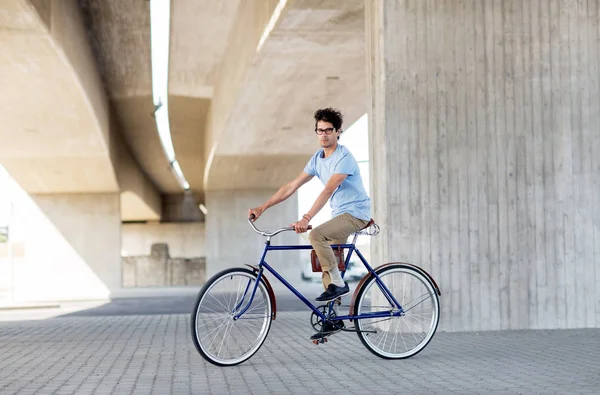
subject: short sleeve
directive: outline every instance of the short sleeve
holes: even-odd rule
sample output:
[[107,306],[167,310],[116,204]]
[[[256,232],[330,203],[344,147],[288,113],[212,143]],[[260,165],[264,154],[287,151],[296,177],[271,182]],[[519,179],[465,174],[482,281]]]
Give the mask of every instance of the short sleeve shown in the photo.
[[303,171],[311,176],[316,176],[315,156],[314,156],[310,158]]
[[351,175],[355,173],[356,169],[356,162],[351,154],[347,153],[341,157],[339,161],[335,165],[333,173]]

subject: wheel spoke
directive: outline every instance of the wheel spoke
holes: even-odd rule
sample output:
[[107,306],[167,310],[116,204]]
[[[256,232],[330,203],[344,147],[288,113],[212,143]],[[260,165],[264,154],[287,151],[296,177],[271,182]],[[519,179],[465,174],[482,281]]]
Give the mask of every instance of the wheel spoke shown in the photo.
[[212,295],[208,295],[210,296],[218,303],[227,311],[228,309],[228,307],[224,305],[222,304],[224,303],[220,303],[222,302],[218,300],[215,296],[211,294]]
[[[215,330],[221,329],[225,324],[225,326],[227,325],[227,321],[225,320],[220,326],[211,331],[212,332],[216,333],[215,334],[212,341],[211,342],[208,347],[210,349],[214,342],[217,338],[219,332]],[[208,337],[209,335],[205,336]]]
[[208,321],[205,321],[205,323],[197,327],[200,328],[213,323],[215,321],[221,320],[224,318],[215,318]]
[[403,310],[406,312],[414,308],[430,298],[430,295],[428,294],[425,295],[421,295],[420,297],[422,297],[426,296],[423,300],[417,301],[419,302],[414,305],[411,305],[411,307],[407,309]]

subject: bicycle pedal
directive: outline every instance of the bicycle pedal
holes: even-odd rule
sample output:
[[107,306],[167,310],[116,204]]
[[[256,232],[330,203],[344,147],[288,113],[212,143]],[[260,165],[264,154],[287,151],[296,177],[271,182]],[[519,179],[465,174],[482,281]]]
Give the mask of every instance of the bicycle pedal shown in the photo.
[[317,339],[313,339],[311,340],[315,345],[322,344],[328,341],[326,337],[322,337],[324,338]]

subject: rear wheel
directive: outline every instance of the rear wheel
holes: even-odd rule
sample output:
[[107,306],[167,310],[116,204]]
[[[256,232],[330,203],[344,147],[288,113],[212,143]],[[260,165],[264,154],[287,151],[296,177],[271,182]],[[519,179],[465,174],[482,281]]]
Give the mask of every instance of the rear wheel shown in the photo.
[[[401,306],[404,312],[402,316],[391,316],[397,310],[387,299],[373,275],[365,281],[358,293],[354,308],[354,315],[376,312],[390,312],[390,316],[372,318],[356,319],[356,325],[359,330],[358,336],[365,347],[378,356],[388,359],[402,359],[416,355],[429,343],[438,327],[440,311],[438,295],[435,288],[427,276],[412,267],[400,264],[391,264],[377,271],[378,276]],[[368,333],[359,331],[374,331],[377,333]]]
[[257,352],[265,340],[270,329],[272,317],[272,306],[265,282],[261,278],[251,304],[243,314],[237,320],[233,318],[247,306],[256,284],[257,274],[245,268],[231,268],[218,273],[207,282],[200,291],[194,307],[191,319],[191,331],[194,344],[198,352],[208,361],[219,366],[231,366],[244,362]]

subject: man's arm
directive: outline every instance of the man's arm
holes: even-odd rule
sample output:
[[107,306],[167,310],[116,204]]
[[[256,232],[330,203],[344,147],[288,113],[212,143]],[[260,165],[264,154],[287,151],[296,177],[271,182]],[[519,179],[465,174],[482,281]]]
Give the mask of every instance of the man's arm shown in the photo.
[[321,194],[320,193],[310,210],[303,216],[302,220],[296,222],[291,225],[295,228],[296,233],[303,233],[307,231],[309,221],[321,210],[328,200],[343,181],[347,178],[347,174],[336,173],[332,175]]
[[293,194],[303,185],[307,182],[311,180],[313,176],[310,175],[303,171],[294,179],[284,185],[266,202],[262,205],[254,209],[249,210],[249,216],[254,213],[255,217],[255,220],[265,211],[269,208],[287,199]]
[[312,218],[321,210],[332,195],[342,182],[346,179],[348,175],[344,174],[337,173],[332,175],[321,194],[320,193],[315,202],[307,214]]
[[295,179],[282,186],[270,199],[261,206],[265,210],[287,199],[299,189],[304,184],[312,179],[312,176],[302,171]]

